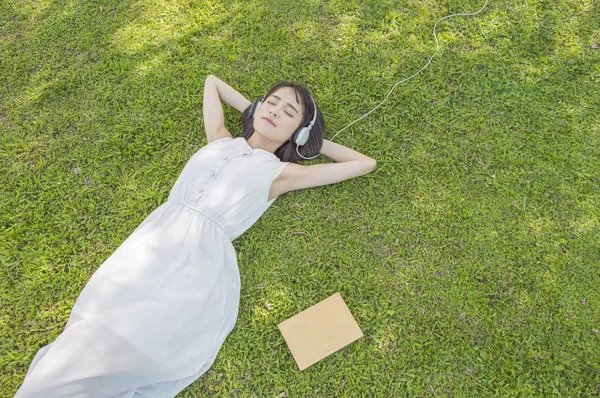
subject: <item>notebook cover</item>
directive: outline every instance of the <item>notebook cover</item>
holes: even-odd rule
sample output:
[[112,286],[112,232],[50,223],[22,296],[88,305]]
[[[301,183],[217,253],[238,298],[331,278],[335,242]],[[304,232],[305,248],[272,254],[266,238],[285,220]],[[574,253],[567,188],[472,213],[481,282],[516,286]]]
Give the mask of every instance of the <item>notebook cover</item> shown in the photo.
[[363,334],[340,294],[336,293],[313,306],[282,322],[278,326],[298,366],[301,371],[362,337]]

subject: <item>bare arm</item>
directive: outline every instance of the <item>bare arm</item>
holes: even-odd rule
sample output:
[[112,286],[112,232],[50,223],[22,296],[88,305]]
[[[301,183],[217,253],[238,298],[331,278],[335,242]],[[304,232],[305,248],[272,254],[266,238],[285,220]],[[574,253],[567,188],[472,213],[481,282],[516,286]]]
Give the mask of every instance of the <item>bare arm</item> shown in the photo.
[[305,166],[293,163],[289,163],[281,174],[273,184],[270,193],[270,198],[286,192],[318,186],[331,184],[350,179],[371,172],[376,166],[376,160],[342,145],[334,143],[325,139],[320,153],[336,161],[336,163],[330,163]]
[[249,106],[250,102],[241,94],[215,76],[210,74],[205,80],[203,99],[203,112],[205,128],[208,142],[221,138],[232,136],[225,126],[224,121],[224,115],[222,103],[229,105],[241,112]]
[[324,140],[320,153],[332,159],[336,162],[360,161],[371,162],[375,162],[375,160],[350,148],[344,146],[336,143],[334,143],[328,140]]

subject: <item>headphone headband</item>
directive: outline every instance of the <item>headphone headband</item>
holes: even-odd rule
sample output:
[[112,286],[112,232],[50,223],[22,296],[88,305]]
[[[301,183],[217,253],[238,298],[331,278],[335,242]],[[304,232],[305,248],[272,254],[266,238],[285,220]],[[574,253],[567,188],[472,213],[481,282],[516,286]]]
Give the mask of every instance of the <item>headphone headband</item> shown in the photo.
[[316,122],[317,109],[315,101],[310,97],[313,104],[313,116],[311,121],[308,127],[309,131],[313,127],[315,122]]

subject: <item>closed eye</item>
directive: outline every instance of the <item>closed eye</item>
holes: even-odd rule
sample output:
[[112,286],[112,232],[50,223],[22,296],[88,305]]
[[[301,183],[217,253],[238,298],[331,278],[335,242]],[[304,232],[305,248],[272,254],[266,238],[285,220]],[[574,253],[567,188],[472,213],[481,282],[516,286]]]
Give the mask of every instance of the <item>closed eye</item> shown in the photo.
[[[287,110],[285,111],[286,115],[287,115],[291,117],[294,117],[294,115],[290,114]],[[273,102],[268,100],[267,103],[272,105],[276,105],[277,104]]]

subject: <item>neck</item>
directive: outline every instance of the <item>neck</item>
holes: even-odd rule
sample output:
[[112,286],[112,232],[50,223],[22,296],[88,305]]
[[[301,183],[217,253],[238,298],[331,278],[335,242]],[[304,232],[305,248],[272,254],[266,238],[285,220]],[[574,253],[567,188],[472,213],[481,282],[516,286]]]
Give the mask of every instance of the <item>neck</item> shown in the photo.
[[278,149],[281,144],[267,139],[259,134],[255,131],[252,135],[247,141],[250,147],[254,149],[262,149],[267,151],[273,153]]

